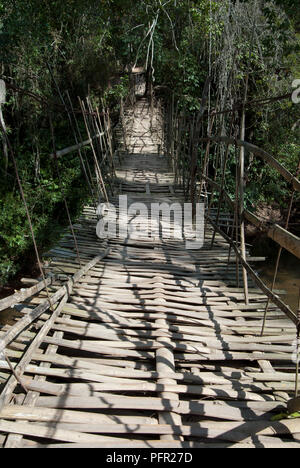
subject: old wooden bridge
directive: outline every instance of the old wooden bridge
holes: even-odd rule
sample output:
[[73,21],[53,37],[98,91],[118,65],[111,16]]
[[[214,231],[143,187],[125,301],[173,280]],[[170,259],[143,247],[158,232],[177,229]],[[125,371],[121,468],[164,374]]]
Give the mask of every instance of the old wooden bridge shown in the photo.
[[[255,273],[255,263],[261,258],[251,258],[239,230],[241,225],[235,203],[206,170],[213,137],[203,138],[206,152],[200,178],[193,169],[193,146],[183,142],[188,120],[177,112],[173,102],[163,125],[163,114],[159,105],[140,98],[133,106],[122,109],[121,123],[114,131],[118,138],[118,149],[114,152],[111,136],[113,131],[108,121],[100,129],[101,117],[82,103],[88,131],[88,141],[56,153],[55,157],[64,157],[72,151],[81,152],[88,144],[95,155],[96,181],[108,211],[117,212],[119,195],[127,195],[129,203],[184,203],[190,193],[193,200],[204,200],[206,207],[205,243],[201,249],[186,249],[185,239],[164,238],[164,230],[175,229],[172,220],[158,223],[156,239],[110,236],[104,239],[97,238],[96,229],[99,218],[93,204],[85,208],[79,220],[66,233],[61,242],[48,253],[43,264],[45,279],[28,281],[28,287],[0,301],[0,311],[12,306],[18,313],[14,323],[1,327],[0,346],[1,361],[0,444],[4,447],[46,448],[109,447],[143,448],[220,447],[299,447],[300,419],[287,417],[296,401],[289,403],[297,393],[297,332],[299,325],[297,316],[280,298],[280,291],[268,289]],[[297,192],[300,183],[268,154],[240,140],[215,137],[227,150],[231,143],[239,150],[247,149],[277,168]],[[284,248],[299,256],[299,239],[280,226],[266,226],[266,232]],[[243,218],[263,227],[263,221],[246,211]],[[191,154],[190,164],[182,166],[182,154]],[[104,181],[104,167],[110,167],[111,171]],[[133,217],[123,223],[135,223]]]

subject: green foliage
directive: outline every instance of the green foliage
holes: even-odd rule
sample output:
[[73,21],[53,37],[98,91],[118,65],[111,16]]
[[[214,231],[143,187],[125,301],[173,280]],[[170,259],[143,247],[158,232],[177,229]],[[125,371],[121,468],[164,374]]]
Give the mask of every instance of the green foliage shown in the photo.
[[[65,2],[60,0],[43,2],[36,0],[8,0],[0,7],[0,59],[4,80],[13,88],[8,88],[7,103],[4,109],[4,115],[9,135],[17,161],[18,168],[38,245],[42,249],[49,245],[51,233],[60,231],[67,222],[63,197],[65,196],[72,216],[76,218],[88,194],[78,155],[70,155],[59,161],[60,180],[53,162],[49,157],[53,150],[49,121],[49,111],[53,116],[56,149],[74,144],[73,134],[48,69],[49,63],[55,79],[62,91],[69,90],[74,106],[78,107],[77,96],[85,97],[89,91],[100,101],[107,89],[110,81],[121,69],[112,41],[113,28],[110,22],[110,1],[72,0]],[[29,258],[34,260],[32,241],[25,211],[20,195],[11,158],[7,169],[0,159],[1,182],[0,193],[0,284],[5,282]],[[112,106],[126,89],[125,79],[121,89],[110,91],[115,98]],[[82,136],[86,138],[84,123],[79,119]],[[91,161],[92,155],[88,151],[87,160]]]
[[[48,69],[48,63],[62,92],[69,90],[74,107],[78,107],[77,96],[85,97],[88,92],[94,102],[104,104],[117,112],[120,101],[127,96],[129,88],[128,70],[134,65],[146,67],[155,84],[166,90],[166,96],[173,93],[180,107],[188,113],[199,112],[205,80],[211,74],[210,109],[221,104],[227,110],[244,98],[246,76],[249,75],[248,101],[289,93],[293,81],[300,70],[299,51],[299,9],[296,0],[277,0],[265,2],[254,0],[188,0],[143,0],[139,1],[127,0],[46,0],[8,0],[0,3],[0,59],[3,77],[10,86],[4,111],[5,119],[23,184],[36,235],[41,249],[47,242],[49,232],[65,223],[63,200],[64,194],[75,218],[88,194],[78,156],[67,156],[59,162],[62,187],[49,154],[53,151],[49,120],[49,112],[53,117],[56,149],[74,144],[73,134]],[[299,154],[299,135],[294,127],[299,118],[299,107],[285,100],[247,109],[247,139],[267,150],[281,161],[291,172],[295,173]],[[1,157],[0,164],[1,183],[0,190],[0,281],[5,282],[32,250],[31,238],[12,163],[7,166]],[[289,188],[275,172],[266,167],[261,161],[246,155],[248,164],[246,191],[247,205],[252,206],[262,201],[283,203],[290,194]],[[227,170],[227,188],[234,197],[235,155],[231,150]],[[230,120],[227,116],[223,121],[221,116],[216,121],[214,132],[229,132]],[[239,125],[240,116],[237,112],[234,116],[234,126]],[[78,119],[83,138],[85,134],[83,121]],[[91,162],[91,154],[87,152],[87,160]],[[203,127],[208,123],[206,113]]]
[[120,81],[112,87],[107,89],[104,95],[103,99],[106,106],[110,108],[114,108],[118,110],[121,99],[123,99],[123,100],[128,96],[130,83],[129,82],[129,76],[127,75],[125,76],[120,78]]

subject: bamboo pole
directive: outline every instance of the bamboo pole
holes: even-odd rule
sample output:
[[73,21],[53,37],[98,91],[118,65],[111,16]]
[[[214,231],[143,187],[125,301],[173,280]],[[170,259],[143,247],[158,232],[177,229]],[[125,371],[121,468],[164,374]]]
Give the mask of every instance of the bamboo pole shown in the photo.
[[[0,300],[0,312],[7,309],[20,302],[24,301],[28,298],[31,297],[41,291],[45,288],[45,284],[44,280],[39,282],[35,285],[31,287],[26,289],[22,289],[10,296]],[[46,285],[49,286],[55,282],[57,278],[54,274],[46,279]]]
[[252,144],[242,140],[235,140],[234,138],[230,138],[226,136],[209,136],[200,140],[204,141],[208,141],[223,142],[228,143],[233,145],[236,144],[240,147],[243,147],[250,152],[258,156],[275,169],[280,173],[287,182],[289,182],[296,191],[300,192],[300,181],[291,173],[280,163],[271,155],[265,151],[258,147]]
[[[50,304],[48,300],[45,300],[18,322],[1,338],[0,343],[0,353],[26,328],[50,308]],[[62,297],[72,289],[74,283],[75,283],[85,274],[92,268],[108,254],[109,250],[107,249],[104,254],[96,257],[91,261],[74,274],[72,278],[53,295],[50,297],[52,306],[56,304]]]
[[[283,248],[284,247],[280,246],[277,257],[276,262],[275,270],[271,290],[273,291],[275,287],[278,273],[279,269],[279,265],[283,249]],[[288,213],[286,222],[285,227],[286,231],[288,229],[294,200],[295,194],[295,190],[293,190],[289,204]],[[270,301],[268,300],[266,305],[263,322],[261,334],[263,336],[269,307]],[[297,178],[300,171],[300,159],[299,159],[297,171],[296,176]]]
[[[216,220],[216,224],[218,225],[221,212],[221,207],[223,199],[223,194],[225,186],[226,172],[227,164],[229,156],[229,151],[230,145],[228,144],[227,143],[222,170],[221,189],[219,196],[218,206],[217,211]],[[216,233],[215,229],[212,236],[211,244],[211,248],[213,248],[216,234]],[[232,133],[233,125],[234,121],[234,117],[233,115],[231,120],[230,127],[230,136]],[[216,178],[214,181],[215,182]]]
[[[94,157],[95,167],[96,173],[97,173],[102,194],[106,201],[108,202],[108,198],[105,186],[100,167],[98,161],[95,149],[93,143],[91,143],[92,152]],[[86,111],[84,103],[80,98],[78,98],[84,119],[85,124],[87,133],[89,137],[90,140],[91,138],[90,132],[86,116]]]
[[230,243],[236,254],[239,258],[241,263],[245,267],[252,278],[258,286],[272,301],[275,304],[282,310],[293,323],[297,326],[298,322],[297,316],[295,314],[283,301],[268,288],[255,272],[250,266],[242,257],[238,248],[231,240],[228,236],[217,227],[212,219],[210,219],[211,224],[216,227],[219,233],[223,236],[226,241]]
[[299,290],[299,295],[298,308],[297,315],[298,321],[297,328],[296,347],[296,363],[295,382],[295,398],[298,398],[299,394],[299,350],[300,330],[300,287]]
[[[70,229],[73,237],[74,245],[76,251],[78,263],[82,268],[82,264],[80,256],[78,244],[74,228],[72,221],[70,212],[66,197],[64,193],[62,193],[64,204],[68,219]],[[49,119],[51,134],[53,149],[54,154],[56,154],[56,146],[54,130],[51,114],[49,114]],[[62,180],[60,174],[58,162],[56,155],[54,158],[54,163],[60,187],[60,191],[63,192],[63,187]]]
[[[239,170],[239,207],[240,229],[241,254],[244,261],[246,261],[246,251],[245,228],[244,212],[245,204],[244,188],[245,180],[245,150],[243,146],[240,147]],[[243,280],[245,296],[245,303],[249,304],[248,285],[247,271],[243,266]],[[241,140],[245,140],[245,130],[246,118],[245,105],[242,111],[241,123],[240,136]],[[245,103],[247,98],[248,88],[248,82],[249,76],[247,76],[245,95],[244,102]]]
[[[300,259],[300,238],[278,225],[276,224],[270,225],[261,220],[253,213],[246,209],[244,212],[245,219],[255,226],[260,229],[265,230],[268,237],[273,240],[284,248],[296,257]],[[230,197],[228,193],[224,189],[223,194],[224,199],[229,207],[234,213],[235,207],[235,203]],[[209,185],[214,186],[221,193],[221,188],[219,184],[213,181],[205,175],[204,178]]]
[[[0,125],[4,130],[5,133],[6,131],[6,126],[3,115],[2,106],[6,101],[6,84],[4,80],[0,80]],[[1,131],[1,136],[3,144],[3,150],[5,162],[4,169],[5,173],[6,173],[8,165],[9,158],[8,147],[6,139],[4,133],[3,135]]]
[[[204,159],[203,162],[202,166],[202,170],[200,180],[200,185],[199,196],[198,200],[199,202],[202,193],[204,180],[206,175],[208,162],[211,143],[210,144],[211,139],[209,138],[207,142]],[[209,126],[208,133],[210,136],[215,120],[215,113],[211,118]]]
[[[47,320],[41,329],[37,334],[24,354],[18,364],[14,370],[13,375],[9,379],[6,384],[0,396],[0,412],[4,405],[8,403],[17,384],[20,383],[21,378],[26,369],[26,367],[32,359],[31,357],[33,352],[36,351],[50,330],[55,320],[59,315],[66,303],[68,299],[69,292],[65,292],[61,302],[56,309],[52,314],[49,320]],[[21,383],[23,387],[23,383],[21,382]]]

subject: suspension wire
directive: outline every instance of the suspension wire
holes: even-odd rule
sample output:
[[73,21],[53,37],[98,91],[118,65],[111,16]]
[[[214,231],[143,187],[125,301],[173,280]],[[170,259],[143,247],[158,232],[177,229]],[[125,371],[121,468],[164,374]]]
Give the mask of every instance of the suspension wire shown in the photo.
[[[43,98],[37,95],[31,91],[26,90],[18,87],[6,81],[6,86],[11,89],[15,92],[21,94],[27,95],[32,98],[38,103],[42,106],[46,105],[49,109],[52,105]],[[282,95],[270,97],[266,97],[262,99],[259,99],[251,101],[247,101],[245,105],[246,107],[251,106],[251,107],[255,105],[260,106],[265,103],[283,100],[290,100],[292,96],[292,92]],[[230,109],[224,109],[216,112],[216,114],[224,114],[234,112],[241,108],[242,104],[238,104]],[[59,104],[55,104],[55,112],[62,113],[66,112],[64,106],[60,106]],[[81,114],[81,109],[73,109],[76,114]]]
[[[238,210],[240,229],[240,251],[242,259],[246,262],[247,258],[245,234],[245,225],[244,212],[245,208],[244,199],[244,194],[245,158],[245,148],[241,145],[239,153],[239,166],[238,175],[239,179],[238,204]],[[246,115],[245,102],[246,104],[249,88],[249,80],[251,56],[254,45],[255,21],[253,19],[251,41],[251,45],[249,49],[249,53],[245,87],[242,106],[240,129],[240,138],[243,142],[245,140],[246,124]],[[242,271],[244,290],[245,304],[249,304],[249,292],[248,277],[246,268],[242,264]]]
[[[97,126],[100,130],[99,131],[104,134],[103,142],[101,137],[100,141],[101,149],[103,155],[105,152],[105,156],[108,162],[108,154],[109,156],[109,162],[106,163],[110,166],[110,172],[112,177],[115,177],[115,167],[114,162],[108,147],[108,143],[106,141],[104,127],[103,129],[98,106],[96,109],[96,118],[95,116]],[[110,186],[112,193],[113,195],[113,190]],[[123,125],[123,124],[124,123],[120,124]],[[120,158],[119,161],[120,163]]]
[[[110,111],[109,107],[105,108],[104,106],[103,111],[103,116],[106,127],[106,132],[108,144],[109,152],[110,159],[112,168],[112,173],[116,173],[115,172],[113,157],[113,135],[111,122]],[[105,104],[104,103],[103,99],[101,99],[102,103],[103,106]]]
[[[53,74],[53,72],[49,63],[47,61],[47,66],[49,70],[52,79],[54,83],[58,93],[60,99],[64,107],[67,114],[69,120],[70,126],[72,130],[76,144],[78,146],[80,142],[78,140],[75,128],[74,127],[70,112],[66,103],[64,99],[58,84]],[[80,148],[78,148],[78,152],[83,171],[85,176],[91,193],[94,199],[94,193],[90,182],[88,176],[85,165]],[[97,201],[95,199],[95,211],[97,206]]]
[[[85,158],[82,157],[82,167],[87,167],[87,171],[85,171],[86,177],[86,178],[89,182],[90,190],[92,193],[93,200],[95,205],[95,210],[97,207],[97,197],[95,194],[95,186],[93,180],[92,174],[88,158],[86,155],[86,151],[84,148],[84,152]],[[81,133],[77,119],[72,101],[70,97],[69,91],[67,89],[66,93],[70,107],[75,124],[76,130],[80,140],[82,141],[82,137]],[[81,155],[81,150],[79,150],[79,155]]]
[[67,201],[64,193],[63,192],[63,186],[61,177],[59,169],[58,160],[56,152],[55,136],[54,131],[53,123],[51,113],[49,113],[49,119],[52,141],[54,158],[54,162],[59,182],[61,191],[63,196],[63,199],[70,227],[73,238],[78,260],[81,269],[82,265],[82,264],[79,251],[78,244],[74,229]]
[[[239,212],[239,180],[238,173],[239,175],[239,170],[238,149],[236,141],[235,143],[235,149],[236,173],[235,177],[236,181],[235,188],[235,231],[236,247],[239,248],[239,219],[240,221]],[[239,266],[239,259],[237,255],[236,256],[236,277],[237,285],[238,289],[240,287]],[[238,128],[237,131],[238,133]]]
[[[95,112],[94,112],[89,98],[86,99],[88,110],[89,108],[91,125],[94,128],[95,132],[99,134],[99,142],[97,138],[97,146],[99,155],[101,154],[102,158],[101,162],[98,167],[106,169],[104,176],[106,176],[110,169],[112,178],[114,175],[113,168],[113,164],[112,149],[106,151],[106,155],[107,163],[105,167],[105,160],[103,156],[103,151],[102,138],[100,134],[100,129],[98,123],[98,118],[101,123],[99,112],[97,107]],[[113,196],[113,190],[111,182],[108,176],[106,180],[110,190],[110,192]],[[107,132],[103,131],[105,140],[105,134],[108,134],[110,132],[110,128],[107,124],[106,131]],[[109,159],[107,158],[109,154]],[[104,118],[105,120],[105,115]]]
[[51,311],[54,312],[54,308],[51,299],[49,290],[46,282],[46,278],[43,269],[38,249],[31,218],[23,187],[20,176],[17,163],[13,149],[7,134],[6,130],[3,126],[0,120],[0,125],[8,147],[10,152],[15,172],[17,181],[24,206],[29,225],[30,230],[35,252],[39,268],[45,287],[47,297]]
[[[283,249],[283,248],[284,247],[280,246],[277,257],[276,262],[275,270],[272,284],[271,291],[273,292],[276,284],[279,268],[279,266]],[[285,227],[286,230],[288,230],[294,202],[295,194],[296,196],[296,192],[294,189],[291,194],[286,222]],[[262,327],[261,334],[262,337],[264,334],[267,316],[269,309],[270,303],[270,299],[268,299],[265,309]],[[296,173],[296,177],[297,179],[300,173],[300,156],[299,159],[297,168]]]
[[[246,250],[245,229],[245,225],[244,212],[245,208],[244,199],[244,188],[245,166],[245,148],[241,145],[239,153],[239,169],[238,173],[239,181],[239,198],[238,196],[239,204],[239,212],[240,234],[240,251],[243,259],[246,263],[247,257]],[[247,304],[249,303],[248,284],[248,280],[247,271],[244,266],[242,266],[243,282],[244,286],[245,302]],[[246,112],[243,106],[240,128],[240,138],[243,142],[245,139]],[[244,103],[248,94],[249,72],[246,77],[246,81]]]
[[[244,208],[244,189],[243,185],[244,173],[244,149],[240,149],[240,158],[237,157],[237,144],[235,143],[236,176],[235,199],[235,207],[232,234],[232,240],[234,239],[234,230],[235,232],[237,248],[239,244],[239,225],[240,227],[240,244],[241,254],[246,262],[245,236],[244,227],[244,220],[243,216]],[[246,77],[246,84],[241,109],[242,107],[242,113],[240,135],[241,139],[244,140],[243,135],[245,131],[245,105],[247,100],[251,53],[253,49],[255,26],[255,22],[253,22],[252,33],[251,46],[249,50],[249,58]],[[243,267],[243,277],[245,297],[245,303],[249,303],[248,292],[248,288],[247,271]],[[220,204],[222,196],[222,192],[224,188],[225,180],[223,181],[226,166],[224,164],[222,178],[222,190],[220,194],[218,213],[220,212]],[[239,261],[236,257],[236,271],[237,283],[239,287]],[[231,254],[231,245],[229,248],[227,269],[229,265]],[[214,116],[224,113],[222,112],[214,111]],[[214,231],[212,246],[214,242],[216,231]],[[229,147],[227,147],[226,155],[228,158]],[[220,130],[222,133],[222,126],[223,116],[222,118]],[[232,125],[234,120],[234,113],[232,115]],[[237,139],[237,134],[235,131],[235,142]],[[235,109],[232,110],[233,113]]]
[[[227,266],[227,270],[228,272],[231,257],[232,245],[234,243],[234,239],[235,235],[237,214],[236,203],[236,192],[235,195],[234,213],[231,229],[231,243],[229,244],[228,255]],[[234,134],[235,146],[234,145],[235,156],[235,160],[237,160],[237,146],[236,141],[237,139],[238,129],[236,126],[233,133]]]
[[[208,205],[207,214],[205,222],[204,229],[206,232],[208,224],[214,201],[215,189],[213,185],[211,185],[211,190],[210,197]],[[217,145],[215,145],[212,157],[212,167],[215,169],[217,165],[215,162],[218,158],[217,153],[218,149]],[[216,179],[216,171],[213,178],[213,181],[217,180]],[[208,173],[207,176],[209,175]]]
[[87,119],[90,131],[95,133],[96,135],[99,134],[99,138],[96,138],[95,149],[96,156],[98,165],[101,170],[102,177],[106,182],[109,187],[111,194],[112,192],[111,184],[110,182],[110,178],[106,177],[108,173],[107,164],[105,164],[105,160],[103,156],[103,151],[102,144],[99,127],[97,121],[97,113],[94,111],[89,96],[86,99],[86,104],[88,112],[88,119]]
[[98,184],[100,180],[100,189],[102,193],[102,195],[108,203],[108,198],[106,190],[102,176],[101,170],[99,166],[95,149],[92,141],[89,127],[86,115],[88,113],[85,106],[84,102],[79,98],[78,97],[81,108],[88,136],[91,142],[91,146],[95,164],[96,173],[98,176]]
[[[103,149],[104,145],[103,145],[105,138],[105,134],[111,132],[111,128],[109,124],[106,133],[105,131],[101,132],[104,134],[103,143],[102,141],[102,137],[99,138],[100,147],[100,151],[102,155],[102,159],[100,167],[104,166],[106,169],[106,174],[110,174],[110,177],[107,177],[107,182],[109,186],[111,195],[114,196],[114,190],[112,185],[111,180],[116,177],[115,167],[113,159],[113,152],[112,148],[106,149],[105,154],[105,159],[103,158],[104,153]],[[96,112],[94,116],[94,120],[96,128],[97,128],[99,133],[100,133],[102,127],[101,124],[101,120],[99,110],[96,106]],[[105,165],[105,161],[106,159],[106,167]]]
[[[284,95],[271,97],[262,99],[260,100],[247,101],[244,103],[244,107],[252,107],[256,105],[259,106],[273,102],[275,102],[283,100],[291,99],[293,93],[289,93]],[[229,109],[224,109],[216,112],[217,115],[235,112],[239,110],[243,107],[243,103],[239,103],[241,104],[236,104],[236,105]]]
[[[99,129],[96,124],[95,121],[95,113],[92,107],[89,97],[86,97],[86,103],[88,115],[87,116],[87,120],[89,125],[90,133],[91,134],[98,135],[99,131]],[[97,162],[98,160],[99,168],[103,158],[100,142],[98,137],[96,137],[95,140],[95,144],[94,144],[97,157]],[[102,160],[101,161],[100,155],[102,156]]]
[[199,143],[201,131],[201,125],[203,117],[204,112],[202,108],[201,112],[196,113],[195,122],[195,131],[193,141],[191,157],[191,170],[190,187],[192,206],[193,206],[192,213],[193,219],[195,219],[196,211],[197,186],[198,153]]
[[[98,184],[100,182],[100,186],[102,194],[105,198],[108,202],[108,197],[101,168],[103,161],[103,157],[101,163],[99,161],[99,157],[101,153],[101,148],[98,139],[96,139],[96,145],[91,144],[91,146],[95,162],[96,174],[98,174]],[[82,103],[85,113],[85,122],[87,133],[91,139],[91,129],[95,129],[92,131],[96,131],[94,116],[94,112],[89,99],[87,96],[86,101],[86,108],[83,100]]]
[[[213,180],[216,181],[219,162],[219,152],[217,155],[217,147],[215,146],[213,155],[212,162],[213,169],[215,169]],[[215,187],[211,186],[211,193],[210,202],[209,200],[207,215],[205,223],[205,231],[206,231],[211,211],[214,201],[214,188]],[[216,100],[216,107],[217,109],[220,99],[220,93],[219,91]],[[215,119],[217,114],[213,114]],[[208,154],[208,159],[209,157],[209,152]]]
[[[193,151],[193,147],[196,123],[196,114],[194,113],[192,118],[190,121],[189,145],[188,151],[189,161],[188,160],[190,166],[191,164],[192,155]],[[191,182],[190,177],[187,177],[187,178],[186,190],[185,195],[187,199],[190,189],[190,184]],[[173,109],[173,104],[172,102],[171,111],[171,123],[170,128],[172,133],[172,117]],[[171,135],[170,141],[172,142],[172,134]]]

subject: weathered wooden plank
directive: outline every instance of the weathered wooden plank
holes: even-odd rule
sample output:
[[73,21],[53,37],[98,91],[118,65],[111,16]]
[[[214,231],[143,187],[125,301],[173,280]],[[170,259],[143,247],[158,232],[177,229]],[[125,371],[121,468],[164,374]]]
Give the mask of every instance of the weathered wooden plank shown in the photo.
[[0,312],[15,305],[16,303],[21,302],[39,292],[46,287],[51,285],[52,284],[56,281],[56,277],[52,275],[52,277],[46,279],[45,281],[41,281],[35,285],[31,287],[26,289],[22,289],[14,294],[10,296],[0,300]]
[[4,405],[8,403],[15,388],[18,382],[20,382],[23,374],[27,366],[31,359],[33,353],[37,350],[47,334],[50,330],[56,318],[61,312],[68,298],[66,293],[61,302],[55,310],[49,320],[45,322],[45,323],[30,344],[30,345],[14,369],[15,374],[10,377],[1,393],[0,398],[0,410]]
[[99,256],[95,258],[76,273],[75,274],[72,279],[69,280],[67,284],[61,287],[49,300],[45,300],[37,307],[23,318],[16,324],[1,338],[0,343],[0,353],[4,350],[6,346],[34,321],[52,306],[56,304],[65,294],[69,294],[72,289],[73,284],[81,277],[91,268],[97,263],[103,259],[107,255],[108,249],[104,254]]
[[47,408],[86,409],[104,409],[108,407],[111,409],[126,409],[130,410],[137,409],[146,411],[150,409],[153,411],[172,412],[180,414],[192,414],[225,420],[234,421],[251,421],[261,419],[268,413],[277,410],[283,409],[284,407],[281,402],[246,402],[242,408],[235,402],[231,402],[227,404],[219,402],[214,402],[180,401],[155,398],[146,398],[113,396],[109,394],[102,394],[102,397],[75,397],[66,395],[63,397],[45,397],[43,396],[38,399],[38,406]]
[[141,416],[133,416],[119,415],[117,416],[106,414],[79,411],[65,410],[58,409],[33,407],[14,405],[4,406],[0,413],[0,419],[4,419],[20,421],[25,420],[36,422],[60,422],[68,424],[105,424],[109,423],[122,424],[155,424],[156,420],[152,418]]

